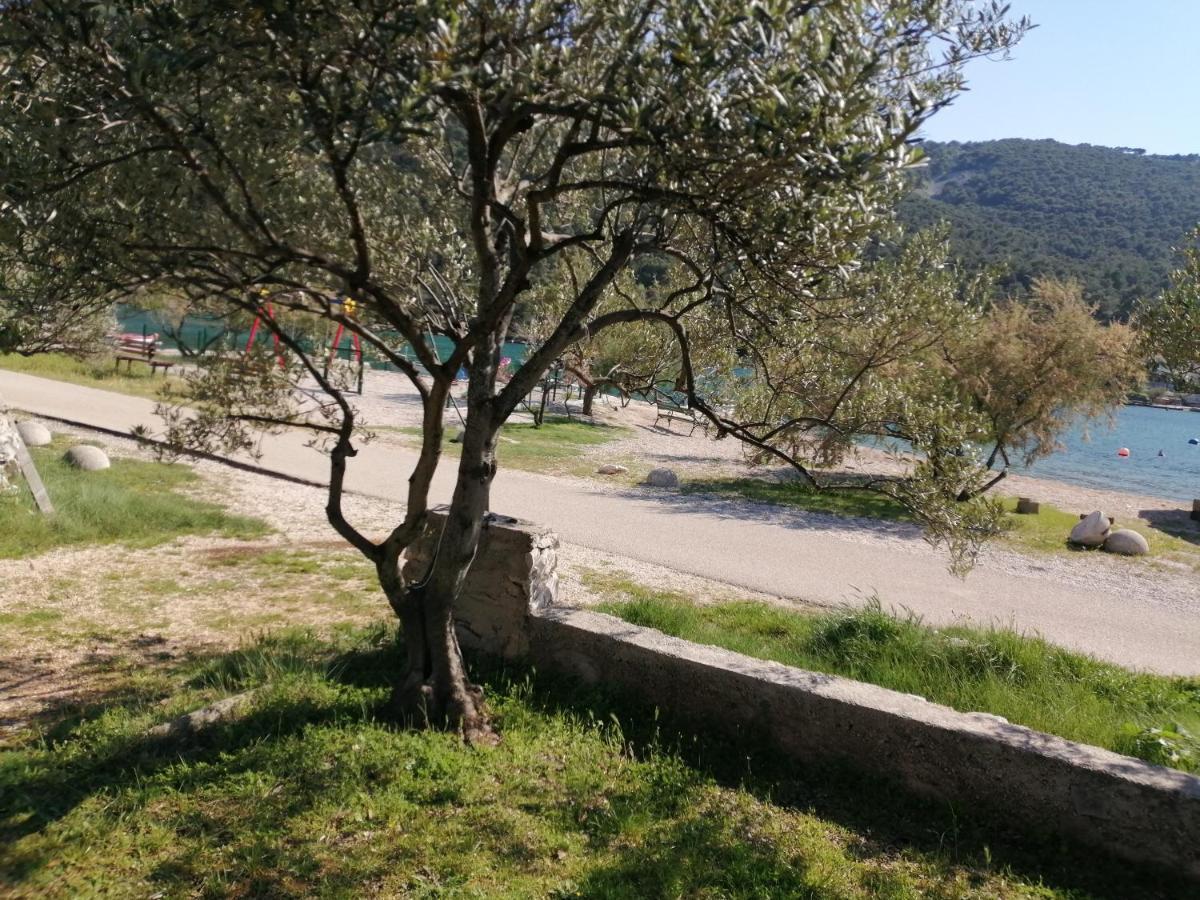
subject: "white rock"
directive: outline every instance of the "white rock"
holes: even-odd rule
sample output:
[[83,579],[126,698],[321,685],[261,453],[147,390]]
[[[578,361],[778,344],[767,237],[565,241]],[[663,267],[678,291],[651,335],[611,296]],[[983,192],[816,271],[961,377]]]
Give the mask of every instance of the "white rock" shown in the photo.
[[1137,556],[1149,554],[1149,546],[1145,537],[1135,531],[1127,529],[1117,529],[1110,532],[1103,545],[1105,551],[1122,555]]
[[110,468],[110,461],[104,451],[97,447],[86,445],[78,445],[69,449],[63,458],[70,464],[85,471],[95,471]]
[[615,464],[604,464],[597,469],[597,474],[608,475],[623,474],[629,470],[624,466]]
[[679,481],[676,473],[669,469],[659,468],[651,471],[648,475],[645,482],[648,486],[657,487],[678,487]]
[[1079,521],[1072,530],[1069,537],[1069,543],[1085,546],[1099,546],[1103,544],[1110,528],[1109,519],[1100,511],[1095,511]]
[[38,422],[28,420],[17,423],[17,429],[26,447],[37,447],[49,445],[52,440],[52,434],[45,426]]

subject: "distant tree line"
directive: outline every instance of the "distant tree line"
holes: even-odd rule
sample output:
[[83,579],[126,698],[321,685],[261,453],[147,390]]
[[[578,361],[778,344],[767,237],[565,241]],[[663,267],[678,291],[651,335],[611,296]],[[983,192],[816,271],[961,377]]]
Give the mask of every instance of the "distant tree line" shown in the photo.
[[1170,273],[1180,264],[1174,250],[1181,236],[1200,222],[1200,155],[1156,156],[1126,147],[1073,146],[1049,140],[1010,139],[975,143],[924,143],[929,162],[916,177],[914,189],[901,205],[901,219],[911,228],[925,228],[940,220],[950,223],[953,251],[967,267],[995,266],[1000,269],[999,287],[1015,296],[1028,295],[1036,278],[1077,279],[1083,286],[1085,299],[1096,306],[1102,318],[1126,320],[1139,300],[1166,289]]

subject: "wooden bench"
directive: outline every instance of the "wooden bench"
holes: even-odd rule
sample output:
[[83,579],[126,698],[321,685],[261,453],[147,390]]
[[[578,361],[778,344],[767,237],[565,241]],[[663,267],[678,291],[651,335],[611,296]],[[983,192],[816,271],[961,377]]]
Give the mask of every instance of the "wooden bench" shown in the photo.
[[708,420],[697,416],[695,411],[686,406],[658,396],[655,400],[656,413],[655,426],[661,420],[667,420],[667,430],[671,430],[671,421],[682,421],[690,426],[689,436],[693,433],[696,427],[707,429],[708,425]]
[[140,335],[132,333],[120,334],[116,339],[115,354],[115,367],[119,369],[120,362],[125,361],[129,372],[134,361],[145,362],[151,367],[152,375],[160,368],[164,369],[164,374],[175,363],[155,358],[159,348],[158,335]]

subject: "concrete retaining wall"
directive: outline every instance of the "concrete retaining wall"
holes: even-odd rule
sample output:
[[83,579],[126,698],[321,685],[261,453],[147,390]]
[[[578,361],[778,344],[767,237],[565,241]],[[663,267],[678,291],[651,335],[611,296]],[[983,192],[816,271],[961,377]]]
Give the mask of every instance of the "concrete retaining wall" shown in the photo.
[[[1200,779],[1111,752],[1046,735],[984,713],[960,713],[917,697],[830,675],[813,673],[666,636],[606,615],[556,606],[557,578],[553,571],[557,541],[553,534],[527,523],[510,520],[491,523],[470,574],[458,610],[463,645],[507,657],[531,659],[540,669],[568,673],[587,681],[618,685],[673,713],[693,718],[706,729],[743,730],[766,736],[798,761],[834,760],[898,781],[917,794],[988,811],[993,818],[1038,833],[1058,833],[1130,861],[1155,863],[1200,879]],[[417,571],[428,557],[432,533],[417,547],[411,564]],[[436,516],[430,532],[441,528]]]
[[[558,596],[557,559],[558,537],[542,526],[490,513],[484,527],[479,548],[455,607],[455,615],[460,646],[510,658],[519,658],[531,654],[529,620],[531,612],[554,606]],[[408,580],[421,580],[427,571],[445,520],[444,507],[429,512],[429,523],[424,534],[407,549],[404,573]]]

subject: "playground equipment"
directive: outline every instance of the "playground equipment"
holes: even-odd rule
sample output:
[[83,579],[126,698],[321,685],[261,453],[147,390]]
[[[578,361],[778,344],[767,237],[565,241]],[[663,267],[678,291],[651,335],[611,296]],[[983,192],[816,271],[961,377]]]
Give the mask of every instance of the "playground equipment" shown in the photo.
[[[350,330],[350,337],[351,341],[349,349],[351,354],[351,359],[357,361],[356,384],[356,391],[360,396],[363,392],[364,364],[360,337],[356,331]],[[323,372],[324,377],[328,377],[330,367],[335,356],[339,353],[346,328],[345,322],[338,322],[338,326],[326,357]],[[357,303],[352,297],[346,297],[337,304],[340,308],[341,313],[345,318],[353,319],[356,313]]]
[[[261,312],[256,315],[251,327],[245,348],[244,354],[248,356],[252,349],[264,316],[272,323],[275,323],[273,304],[268,301],[259,309],[265,309],[265,313]],[[278,364],[281,369],[286,368],[286,359],[278,332],[273,327],[270,328],[273,341],[273,347]],[[269,291],[264,287],[259,290],[260,297],[265,298],[269,296]]]

